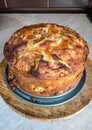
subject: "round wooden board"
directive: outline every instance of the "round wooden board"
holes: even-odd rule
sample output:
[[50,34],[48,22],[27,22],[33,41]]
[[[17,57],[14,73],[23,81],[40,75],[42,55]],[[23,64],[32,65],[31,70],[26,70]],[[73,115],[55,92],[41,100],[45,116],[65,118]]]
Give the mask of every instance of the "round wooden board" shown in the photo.
[[0,93],[5,102],[18,113],[27,118],[32,119],[32,118],[46,120],[51,120],[62,119],[62,118],[64,119],[68,117],[70,117],[76,113],[80,112],[83,108],[87,106],[92,99],[92,61],[89,59],[87,59],[86,66],[87,77],[86,80],[85,85],[83,90],[76,98],[69,102],[65,104],[57,106],[51,107],[47,107],[33,106],[19,99],[9,90],[5,81],[4,73],[6,64],[5,60],[2,60],[1,64],[0,65]]

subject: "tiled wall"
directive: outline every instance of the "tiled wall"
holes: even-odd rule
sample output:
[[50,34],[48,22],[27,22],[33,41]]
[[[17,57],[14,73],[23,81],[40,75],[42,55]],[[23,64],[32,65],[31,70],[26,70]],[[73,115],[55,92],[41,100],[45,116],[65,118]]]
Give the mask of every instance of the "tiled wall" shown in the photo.
[[0,8],[4,8],[5,6],[4,0],[0,0]]
[[14,8],[44,8],[45,6],[45,8],[49,7],[53,8],[54,7],[58,7],[56,8],[61,7],[75,7],[73,8],[78,7],[86,7],[84,8],[88,7],[89,3],[90,0],[0,0],[0,6],[1,8],[5,6],[5,7]]

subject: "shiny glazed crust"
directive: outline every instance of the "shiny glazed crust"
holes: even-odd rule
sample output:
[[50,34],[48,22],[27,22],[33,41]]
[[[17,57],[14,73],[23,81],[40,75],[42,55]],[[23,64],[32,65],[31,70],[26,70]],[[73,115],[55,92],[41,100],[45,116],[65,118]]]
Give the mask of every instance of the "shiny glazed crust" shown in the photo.
[[82,76],[83,71],[85,67],[85,64],[89,50],[86,42],[78,33],[71,29],[67,27],[56,25],[58,24],[47,23],[45,24],[39,24],[28,26],[25,27],[15,32],[7,43],[5,44],[4,51],[5,58],[8,65],[11,73],[15,78],[17,82],[18,85],[26,91],[33,94],[41,96],[52,96],[64,93],[65,92],[76,85],[79,81]]

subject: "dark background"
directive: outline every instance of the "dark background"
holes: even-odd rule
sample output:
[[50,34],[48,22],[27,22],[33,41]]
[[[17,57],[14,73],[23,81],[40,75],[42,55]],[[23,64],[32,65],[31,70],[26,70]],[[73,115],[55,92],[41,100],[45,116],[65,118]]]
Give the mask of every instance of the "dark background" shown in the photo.
[[24,12],[22,13],[27,12],[35,12],[37,13],[42,12],[40,13],[47,12],[70,12],[68,13],[73,12],[90,12],[88,13],[92,12],[92,0],[0,0],[0,12],[3,12],[1,13],[6,12],[4,13],[11,12],[20,12],[18,13]]

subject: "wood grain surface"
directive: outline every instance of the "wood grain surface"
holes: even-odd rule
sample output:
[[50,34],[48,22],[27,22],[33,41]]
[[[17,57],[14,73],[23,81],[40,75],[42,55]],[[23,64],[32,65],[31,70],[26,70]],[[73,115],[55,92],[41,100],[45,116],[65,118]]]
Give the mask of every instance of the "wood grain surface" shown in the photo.
[[86,64],[86,68],[87,76],[84,88],[83,90],[76,98],[69,102],[65,104],[57,106],[51,107],[47,107],[33,106],[29,104],[28,104],[23,101],[19,99],[9,90],[5,81],[5,79],[4,75],[6,63],[4,59],[2,61],[0,65],[0,93],[5,102],[14,110],[18,113],[25,117],[30,119],[35,118],[33,119],[49,120],[62,119],[67,118],[73,116],[78,113],[89,104],[89,103],[92,99],[92,78],[91,80],[92,74],[92,62],[88,57]]

